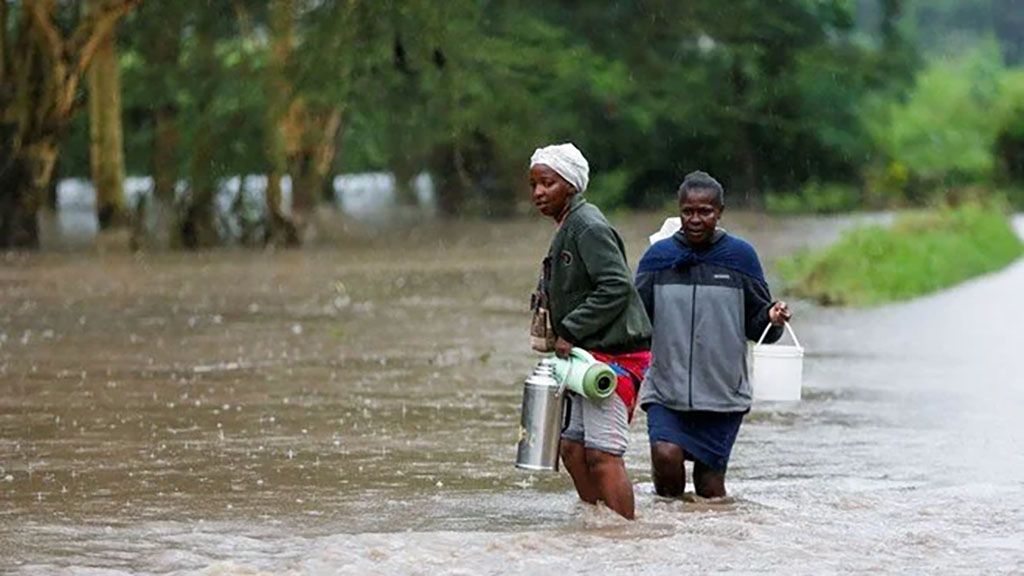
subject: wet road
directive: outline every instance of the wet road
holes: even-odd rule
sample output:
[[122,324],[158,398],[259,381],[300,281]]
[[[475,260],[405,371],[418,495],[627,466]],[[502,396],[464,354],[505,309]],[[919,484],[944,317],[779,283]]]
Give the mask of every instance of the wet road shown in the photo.
[[[533,363],[526,344],[526,297],[552,228],[542,221],[413,228],[395,238],[353,243],[342,249],[270,254],[226,251],[203,255],[124,255],[64,254],[9,256],[0,267],[0,570],[17,574],[283,574],[584,573],[663,573],[683,567],[703,572],[863,572],[1024,573],[1024,378],[1021,374],[1024,263],[914,302],[866,310],[831,310],[795,302],[797,331],[807,349],[805,401],[795,406],[758,406],[742,428],[730,469],[731,504],[660,500],[652,495],[642,414],[634,423],[627,461],[638,495],[638,522],[625,523],[604,510],[577,505],[567,475],[523,474],[512,467],[522,379]],[[826,244],[847,221],[831,219],[775,220],[736,214],[724,224],[754,242],[767,262],[800,246]],[[618,219],[634,262],[660,219],[647,215]]]

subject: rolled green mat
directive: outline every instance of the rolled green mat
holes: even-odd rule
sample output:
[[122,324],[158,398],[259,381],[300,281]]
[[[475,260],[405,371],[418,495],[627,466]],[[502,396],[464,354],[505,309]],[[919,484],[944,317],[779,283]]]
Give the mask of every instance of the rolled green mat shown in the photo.
[[611,395],[615,390],[617,383],[617,376],[610,366],[595,359],[586,350],[579,348],[573,348],[568,359],[554,357],[555,361],[554,371],[556,380],[570,390],[591,399],[604,399]]
[[582,390],[582,394],[589,398],[605,398],[609,396],[614,392],[617,382],[617,377],[614,371],[606,364],[599,362],[588,367],[583,377]]

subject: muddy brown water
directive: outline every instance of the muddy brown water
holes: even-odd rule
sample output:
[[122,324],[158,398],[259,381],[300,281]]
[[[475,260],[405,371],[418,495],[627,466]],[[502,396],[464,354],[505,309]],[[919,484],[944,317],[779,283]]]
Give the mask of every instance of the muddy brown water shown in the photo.
[[[643,414],[634,421],[627,461],[638,498],[638,521],[625,523],[603,509],[579,505],[566,474],[527,474],[513,468],[522,379],[536,359],[526,349],[527,296],[553,227],[540,220],[417,226],[387,238],[294,252],[260,253],[227,250],[197,255],[14,254],[0,263],[0,574],[312,574],[665,573],[669,570],[812,573],[867,572],[1024,573],[1024,379],[1020,368],[1024,345],[1024,263],[915,302],[864,310],[833,310],[796,301],[796,328],[807,351],[804,401],[796,405],[757,405],[742,428],[728,476],[732,502],[666,501],[652,495]],[[738,213],[724,223],[753,242],[767,263],[802,246],[825,245],[851,218],[776,219]],[[617,217],[634,265],[660,215]]]

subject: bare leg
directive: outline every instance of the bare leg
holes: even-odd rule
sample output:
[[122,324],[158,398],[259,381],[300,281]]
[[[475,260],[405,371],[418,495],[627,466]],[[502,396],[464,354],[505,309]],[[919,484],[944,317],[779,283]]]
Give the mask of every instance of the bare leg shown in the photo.
[[608,507],[627,519],[634,519],[635,510],[633,489],[626,472],[623,457],[593,449],[586,449],[586,464],[590,472],[590,478],[594,480],[600,497]]
[[695,492],[700,496],[704,498],[722,498],[726,496],[725,481],[725,471],[716,471],[699,462],[695,462],[693,474],[694,478]]
[[672,443],[659,441],[652,444],[651,449],[653,480],[656,493],[664,497],[679,497],[684,493],[686,481],[684,460],[686,455],[681,447]]
[[599,498],[599,491],[587,465],[586,458],[586,452],[583,444],[567,440],[564,437],[561,441],[560,451],[563,464],[570,475],[580,499],[589,504],[596,504]]

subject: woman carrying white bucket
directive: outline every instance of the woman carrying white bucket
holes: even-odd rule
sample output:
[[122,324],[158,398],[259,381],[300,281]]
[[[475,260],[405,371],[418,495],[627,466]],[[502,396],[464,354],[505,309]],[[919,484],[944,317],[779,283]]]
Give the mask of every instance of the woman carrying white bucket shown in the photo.
[[773,302],[757,254],[750,244],[716,226],[724,209],[724,192],[720,183],[705,172],[689,173],[677,192],[682,227],[671,236],[653,243],[639,264],[636,285],[653,325],[652,362],[641,388],[639,404],[647,413],[654,483],[657,494],[669,497],[682,496],[686,484],[684,460],[694,460],[693,481],[696,494],[708,498],[726,496],[725,477],[729,457],[744,415],[750,410],[752,396],[746,361],[747,341],[775,342],[783,335],[782,327],[792,316],[784,302]]

